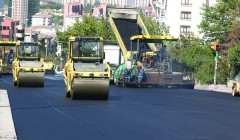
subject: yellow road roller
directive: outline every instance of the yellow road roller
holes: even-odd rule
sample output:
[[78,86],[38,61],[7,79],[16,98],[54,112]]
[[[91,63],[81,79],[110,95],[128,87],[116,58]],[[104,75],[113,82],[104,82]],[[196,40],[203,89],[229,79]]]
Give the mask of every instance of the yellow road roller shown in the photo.
[[46,73],[48,73],[53,74],[54,72],[54,64],[52,60],[44,60],[44,65]]
[[13,75],[13,82],[14,86],[21,87],[43,87],[44,85],[44,76],[45,72],[44,61],[42,57],[41,59],[40,52],[40,43],[38,42],[22,42],[18,41],[16,45],[16,52],[13,63],[12,67]]
[[64,67],[64,71],[65,93],[66,97],[71,97],[71,99],[80,99],[101,100],[108,100],[109,92],[110,70],[110,66],[106,63],[104,63],[105,55],[103,45],[103,37],[69,37],[69,58],[66,63]]

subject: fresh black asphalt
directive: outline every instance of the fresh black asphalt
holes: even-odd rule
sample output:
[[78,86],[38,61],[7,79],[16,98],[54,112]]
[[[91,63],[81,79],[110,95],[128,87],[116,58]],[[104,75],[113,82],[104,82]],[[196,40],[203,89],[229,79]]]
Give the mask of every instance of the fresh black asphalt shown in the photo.
[[19,140],[178,140],[195,139],[238,140],[240,137],[240,121],[238,121],[240,114],[240,98],[229,95],[231,94],[187,89],[170,89],[148,88],[123,88],[114,86],[110,86],[110,93],[108,101],[85,100],[72,100],[69,98],[65,98],[64,91],[64,83],[62,78],[51,76],[46,76],[44,88],[17,88],[12,85],[12,76],[4,74],[0,80],[0,89],[7,89],[13,115],[17,136]]

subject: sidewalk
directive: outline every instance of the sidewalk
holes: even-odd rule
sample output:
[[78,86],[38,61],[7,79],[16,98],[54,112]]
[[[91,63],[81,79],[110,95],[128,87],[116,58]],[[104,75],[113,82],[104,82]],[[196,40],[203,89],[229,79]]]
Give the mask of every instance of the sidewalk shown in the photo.
[[199,90],[203,90],[216,92],[231,93],[232,88],[231,84],[227,84],[229,85],[195,85],[194,89]]
[[17,137],[13,121],[11,110],[10,106],[9,101],[8,95],[6,90],[0,90],[0,139],[3,140],[17,140]]

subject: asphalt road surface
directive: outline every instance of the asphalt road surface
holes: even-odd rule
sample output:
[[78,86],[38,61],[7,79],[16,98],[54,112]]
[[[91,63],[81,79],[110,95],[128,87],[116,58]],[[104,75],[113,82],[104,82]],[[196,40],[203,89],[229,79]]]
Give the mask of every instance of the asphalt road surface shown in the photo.
[[7,89],[17,135],[19,140],[163,140],[175,140],[197,139],[236,140],[240,139],[240,121],[238,121],[240,114],[240,98],[233,97],[229,94],[187,89],[169,89],[147,88],[122,88],[114,86],[110,86],[110,95],[108,101],[74,100],[65,97],[64,92],[64,83],[61,77],[50,76],[46,76],[45,84],[45,88],[17,88],[12,85],[12,76],[6,76],[4,74],[0,80],[0,89]]

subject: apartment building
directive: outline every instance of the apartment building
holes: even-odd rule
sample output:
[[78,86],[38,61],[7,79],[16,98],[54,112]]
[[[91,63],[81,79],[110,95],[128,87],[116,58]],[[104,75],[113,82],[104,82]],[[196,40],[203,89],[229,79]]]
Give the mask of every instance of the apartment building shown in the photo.
[[106,3],[110,5],[114,5],[122,7],[126,6],[131,7],[145,7],[152,3],[153,0],[62,0],[62,3],[65,4],[71,2],[80,2],[84,6],[88,4],[95,5],[93,4],[100,2],[98,3],[104,4],[102,3]]
[[200,23],[202,19],[201,13],[203,12],[201,9],[202,5],[208,3],[211,5],[216,3],[216,0],[196,0],[198,1],[192,0],[180,0],[176,1],[172,0],[156,0],[154,3],[159,6],[155,6],[156,8],[156,18],[160,24],[164,24],[170,27],[169,29],[170,35],[174,36],[175,37],[179,37],[180,34],[184,34],[187,33],[192,32],[196,35],[201,38],[202,36],[199,32],[198,26]]
[[0,0],[0,14],[3,15],[4,15],[4,0]]
[[2,32],[1,34],[2,36],[2,40],[7,41],[15,41],[17,40],[16,36],[17,30],[17,25],[19,25],[19,21],[5,16],[3,19],[2,26],[2,30],[1,28]]
[[72,21],[72,19],[79,18],[77,19],[81,18],[82,13],[83,9],[83,5],[79,2],[69,2],[71,3],[66,3],[64,6],[64,12],[63,16],[64,20],[63,24],[64,28],[68,28],[67,27],[72,25],[72,22],[69,22],[66,20],[70,20]]
[[42,14],[38,13],[32,16],[32,26],[48,26],[52,25],[53,16],[48,14]]
[[[66,3],[77,2],[82,3],[80,4],[87,5],[88,4],[86,0],[62,0],[62,4],[65,5]],[[95,2],[94,0],[93,5]]]
[[83,20],[82,15],[77,14],[73,13],[71,14],[70,14],[65,17],[66,19],[65,28],[70,27],[74,25],[74,22],[75,24],[77,20],[80,22],[84,21]]
[[25,25],[27,25],[28,15],[28,0],[12,0],[12,18],[21,21],[19,22]]
[[40,0],[28,0],[28,25],[30,26],[32,23],[32,16],[36,14],[37,13],[39,13],[40,5]]
[[106,17],[107,15],[107,8],[108,4],[106,3],[102,4],[100,6],[92,8],[92,13],[91,13],[94,17],[98,18],[99,17]]

